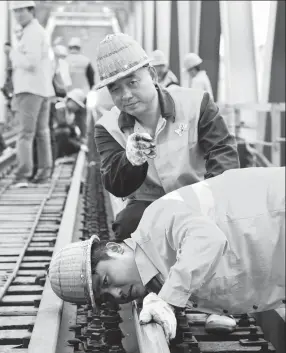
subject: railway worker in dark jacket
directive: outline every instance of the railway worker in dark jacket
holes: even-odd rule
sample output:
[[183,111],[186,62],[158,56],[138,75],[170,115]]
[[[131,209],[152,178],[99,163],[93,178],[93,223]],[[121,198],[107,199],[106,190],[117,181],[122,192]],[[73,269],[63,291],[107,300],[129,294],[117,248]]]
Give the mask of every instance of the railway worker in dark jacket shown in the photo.
[[229,170],[218,176],[181,188],[162,197],[147,208],[136,231],[121,243],[107,242],[98,243],[95,237],[89,240],[72,244],[61,250],[52,260],[49,275],[52,287],[56,294],[64,300],[76,303],[84,303],[87,297],[94,305],[97,298],[111,296],[121,304],[139,298],[144,297],[140,318],[143,323],[148,323],[153,319],[163,326],[167,339],[175,337],[176,321],[173,311],[177,307],[182,308],[189,307],[199,311],[213,314],[206,319],[206,330],[213,331],[220,329],[229,332],[236,328],[231,317],[220,315],[226,312],[230,315],[265,311],[285,306],[285,244],[285,167],[271,168],[252,168]]
[[176,87],[179,85],[179,81],[175,75],[169,68],[168,62],[164,54],[161,50],[156,50],[151,53],[150,58],[151,56],[151,61],[150,63],[155,69],[157,73],[158,77],[158,82],[162,87],[167,88]]
[[55,104],[56,114],[56,120],[57,120],[55,128],[57,158],[68,156],[78,152],[80,149],[87,150],[86,144],[86,118],[87,114],[85,105],[86,97],[85,93],[80,89],[74,89],[67,94],[65,102],[59,102]]
[[239,168],[239,161],[235,139],[230,133],[218,108],[208,94],[200,90],[179,87],[171,90],[163,89],[157,82],[156,70],[149,64],[150,60],[140,45],[128,35],[122,34],[108,35],[99,45],[97,57],[98,72],[101,80],[96,88],[107,86],[116,107],[105,113],[97,122],[95,128],[95,140],[101,159],[101,170],[103,185],[114,196],[129,199],[126,208],[119,213],[112,227],[118,240],[129,236],[136,228],[146,207],[163,195],[178,188],[218,175],[229,169]]

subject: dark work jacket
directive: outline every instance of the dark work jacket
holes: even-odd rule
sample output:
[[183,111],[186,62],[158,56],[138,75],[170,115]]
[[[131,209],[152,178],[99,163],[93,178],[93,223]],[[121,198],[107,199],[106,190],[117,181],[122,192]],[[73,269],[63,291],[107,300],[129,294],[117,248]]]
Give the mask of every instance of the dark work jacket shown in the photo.
[[[200,149],[200,153],[203,153],[205,161],[205,171],[203,177],[206,179],[220,174],[229,169],[239,168],[239,162],[235,137],[231,135],[223,118],[220,114],[217,106],[206,92],[202,92],[199,104],[196,133],[197,143]],[[133,166],[127,159],[124,147],[99,123],[105,119],[105,113],[102,118],[98,121],[95,127],[95,140],[101,161],[101,172],[103,184],[106,189],[116,197],[127,197],[141,187],[145,180],[148,172],[148,161],[140,166]],[[168,90],[161,88],[158,84],[157,88],[161,110],[162,117],[174,123],[174,130],[176,125],[176,112],[174,100]],[[123,112],[117,117],[118,125],[121,131],[132,130],[135,123],[135,117]],[[189,89],[178,88],[187,93]],[[190,163],[186,159],[186,164]],[[176,181],[173,182],[175,187]]]

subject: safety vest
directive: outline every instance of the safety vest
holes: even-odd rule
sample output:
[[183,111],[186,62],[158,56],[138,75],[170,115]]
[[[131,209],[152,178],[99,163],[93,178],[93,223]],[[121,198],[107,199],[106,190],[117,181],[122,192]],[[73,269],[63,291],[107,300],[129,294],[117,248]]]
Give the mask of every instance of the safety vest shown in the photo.
[[[135,192],[128,196],[128,199],[133,199],[150,201],[154,201],[165,194],[181,187],[195,183],[202,180],[206,171],[205,166],[204,154],[198,142],[198,123],[200,115],[200,108],[204,93],[199,90],[179,87],[175,90],[169,91],[175,106],[175,117],[165,118],[164,124],[162,129],[155,140],[156,146],[156,157],[153,162],[161,184],[157,183],[149,176],[148,171],[144,182]],[[129,128],[122,131],[118,125],[118,119],[121,112],[115,107],[110,111],[105,113],[102,118],[98,120],[97,125],[103,126],[120,145],[125,149],[128,136],[134,132],[134,128]]]
[[90,89],[86,74],[86,70],[88,65],[90,62],[88,58],[83,55],[79,53],[80,54],[69,54],[67,58],[66,59],[69,65],[71,79],[72,81],[72,85],[71,89],[78,88],[82,89],[86,94],[88,93]]

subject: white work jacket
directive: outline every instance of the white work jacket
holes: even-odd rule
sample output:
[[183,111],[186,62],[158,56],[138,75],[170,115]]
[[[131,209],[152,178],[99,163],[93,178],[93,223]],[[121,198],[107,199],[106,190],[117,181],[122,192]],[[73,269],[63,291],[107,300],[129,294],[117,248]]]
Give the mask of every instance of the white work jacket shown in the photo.
[[14,92],[15,94],[24,93],[29,93],[45,97],[51,97],[55,94],[52,81],[53,79],[53,72],[52,61],[49,55],[49,46],[47,34],[44,28],[39,23],[37,19],[33,19],[27,26],[23,28],[23,34],[15,47],[11,50],[10,57],[13,69],[13,80]]
[[[282,306],[285,299],[285,168],[253,168],[229,170],[218,176],[174,191],[153,202],[146,210],[137,229],[130,237],[146,255],[146,262],[150,261],[153,266],[152,276],[157,274],[164,284],[159,293],[160,298],[175,306],[184,307],[189,305],[203,312],[222,314],[237,314],[270,310]],[[151,266],[137,266],[144,285],[150,280],[150,273],[145,272]]]
[[206,73],[206,71],[202,70],[203,71],[199,71],[196,76],[192,78],[191,83],[191,88],[198,89],[202,90],[209,93],[213,100],[213,93],[210,81]]

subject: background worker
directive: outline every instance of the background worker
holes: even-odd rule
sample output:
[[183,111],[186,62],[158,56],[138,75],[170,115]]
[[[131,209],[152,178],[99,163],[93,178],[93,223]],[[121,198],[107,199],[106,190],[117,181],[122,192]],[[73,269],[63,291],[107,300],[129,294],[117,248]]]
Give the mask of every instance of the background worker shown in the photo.
[[33,141],[35,136],[37,142],[38,168],[36,175],[33,178],[33,182],[40,183],[48,181],[51,175],[52,167],[52,158],[49,125],[49,116],[50,106],[49,99],[53,94],[52,77],[51,72],[52,68],[49,56],[49,44],[46,32],[35,17],[35,1],[11,1],[11,8],[19,25],[22,27],[22,32],[16,47],[11,49],[10,56],[13,72],[13,81],[16,119],[19,121],[20,129],[17,144],[17,156],[18,166],[15,176],[14,184],[18,187],[27,187],[28,183],[32,176],[33,170]]
[[12,72],[13,72],[11,60],[10,61],[9,55],[12,48],[11,43],[7,41],[4,45],[4,52],[7,57],[6,59],[7,61],[6,70],[5,81],[3,87],[1,87],[1,90],[7,102],[7,108],[11,110],[11,103],[13,96],[13,89]]
[[57,150],[56,158],[60,158],[71,155],[78,152],[81,149],[87,150],[86,145],[86,118],[87,114],[85,105],[86,97],[85,93],[79,89],[74,89],[68,93],[65,102],[59,102],[55,105],[56,113],[55,135],[56,139],[56,152]]
[[102,180],[105,188],[115,196],[129,199],[127,205],[117,216],[112,226],[116,239],[123,239],[129,236],[136,228],[146,207],[161,196],[182,186],[188,185],[218,175],[229,169],[239,168],[239,163],[235,139],[230,133],[217,107],[206,92],[181,87],[168,91],[161,88],[157,83],[157,75],[155,69],[149,65],[150,59],[140,45],[131,37],[121,34],[108,36],[100,43],[97,58],[98,73],[101,79],[96,88],[107,87],[115,105],[109,112],[104,113],[101,119],[97,121],[95,128],[95,142],[100,155]]
[[190,88],[200,89],[209,93],[212,99],[213,99],[213,93],[210,81],[205,70],[201,70],[200,65],[201,65],[203,61],[197,54],[193,53],[190,53],[185,56],[184,61],[184,71],[187,72],[191,80]]
[[105,242],[99,243],[95,238],[82,242],[74,243],[61,250],[52,260],[49,271],[50,282],[55,293],[63,300],[80,304],[86,303],[86,294],[94,306],[96,299],[111,298],[119,303],[125,303],[145,296],[140,317],[141,323],[147,323],[153,320],[163,326],[167,340],[174,338],[176,333],[176,319],[174,313],[175,308],[189,307],[202,312],[215,313],[206,319],[206,330],[213,331],[232,332],[237,324],[231,319],[220,314],[239,314],[265,311],[285,306],[285,244],[285,167],[281,168],[253,168],[229,170],[218,176],[174,191],[157,200],[147,208],[136,231],[122,243]]
[[167,88],[179,86],[179,82],[177,78],[173,72],[169,69],[169,65],[167,60],[163,52],[159,50],[156,50],[152,52],[150,56],[151,60],[150,64],[155,67],[158,77],[158,83],[163,87]]
[[91,90],[94,85],[94,70],[91,63],[89,59],[81,53],[81,41],[79,37],[74,37],[69,40],[68,47],[69,53],[66,59],[69,65],[71,78],[72,82],[72,88],[79,88],[83,90],[87,94],[89,90]]
[[72,80],[71,78],[69,65],[67,61],[68,51],[66,47],[63,45],[59,44],[54,46],[53,50],[54,54],[55,73],[60,75],[62,81],[66,92],[70,91],[72,88]]

